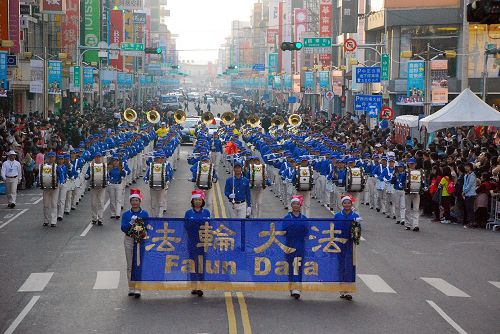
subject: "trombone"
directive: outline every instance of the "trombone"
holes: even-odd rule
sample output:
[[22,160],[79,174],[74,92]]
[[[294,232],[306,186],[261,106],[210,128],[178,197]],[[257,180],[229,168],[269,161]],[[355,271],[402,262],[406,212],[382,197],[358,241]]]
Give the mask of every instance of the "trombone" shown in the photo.
[[177,110],[173,115],[175,123],[180,125],[186,122],[186,114],[185,112],[181,110]]
[[136,121],[137,119],[137,113],[134,109],[130,108],[126,108],[123,113],[124,119],[128,122],[132,123]]
[[155,124],[159,122],[160,122],[160,116],[159,112],[153,109],[147,112],[146,113],[147,118],[150,123]]

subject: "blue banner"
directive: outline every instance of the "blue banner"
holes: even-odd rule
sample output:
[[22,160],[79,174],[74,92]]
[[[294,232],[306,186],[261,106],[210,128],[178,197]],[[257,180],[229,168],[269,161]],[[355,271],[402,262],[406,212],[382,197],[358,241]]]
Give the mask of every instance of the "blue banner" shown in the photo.
[[62,63],[61,61],[49,60],[48,63],[48,94],[59,95],[61,94],[62,88]]
[[407,82],[407,96],[412,98],[415,102],[423,101],[424,92],[425,70],[425,62],[422,60],[414,60],[408,61]]
[[8,54],[5,52],[0,52],[0,96],[3,97],[7,96],[6,92],[9,88],[8,77],[8,61],[7,63]]
[[320,71],[318,72],[319,76],[319,84],[321,89],[326,89],[328,90],[330,86],[329,77],[329,71]]
[[268,74],[270,75],[274,75],[279,72],[278,68],[279,62],[278,57],[278,53],[269,53],[268,58]]
[[92,67],[84,67],[84,92],[87,93],[93,93],[94,91],[94,68]]
[[127,90],[132,89],[133,83],[133,76],[132,74],[122,73],[117,73],[117,84],[119,89],[125,89]]
[[309,89],[313,89],[314,87],[314,73],[312,72],[304,72],[304,86],[306,90]]
[[292,75],[290,74],[284,74],[283,77],[283,88],[286,90],[291,90],[292,88]]
[[381,67],[377,66],[375,67],[356,67],[356,83],[376,83],[381,81]]
[[131,282],[132,287],[148,290],[172,290],[195,289],[224,290],[236,289],[241,290],[287,290],[298,288],[307,291],[354,292],[356,272],[353,241],[351,239],[351,221],[339,221],[331,219],[290,220],[280,219],[273,220],[267,219],[211,219],[207,221],[187,221],[180,219],[151,218],[146,220],[147,238],[135,246]]

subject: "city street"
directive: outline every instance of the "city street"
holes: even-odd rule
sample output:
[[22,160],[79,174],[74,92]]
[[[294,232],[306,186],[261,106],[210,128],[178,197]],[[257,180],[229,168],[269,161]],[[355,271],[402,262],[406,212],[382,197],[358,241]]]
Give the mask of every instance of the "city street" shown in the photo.
[[[80,205],[55,228],[42,227],[41,190],[20,191],[16,209],[7,209],[5,197],[1,197],[0,222],[0,257],[3,269],[0,273],[2,284],[0,292],[0,332],[7,333],[284,333],[500,333],[500,245],[497,232],[463,229],[461,225],[432,224],[428,218],[422,218],[420,233],[409,231],[364,205],[359,209],[363,219],[363,239],[357,249],[357,291],[352,302],[344,301],[334,294],[304,293],[299,301],[289,297],[289,293],[244,293],[236,291],[207,291],[201,299],[188,292],[143,292],[141,299],[128,298],[123,238],[118,221],[106,219],[103,227],[90,225],[90,197],[87,193]],[[192,151],[192,146],[183,146],[179,166],[168,191],[167,217],[182,217],[189,206],[192,185],[186,157]],[[228,204],[222,189],[227,175],[221,165],[218,171],[220,179],[215,188],[213,216],[225,218],[229,215]],[[281,217],[287,212],[270,191],[265,191],[264,217]],[[331,213],[314,201],[312,217],[330,217]],[[142,189],[145,195],[143,208],[149,210],[149,193],[143,181],[138,179],[136,186]],[[228,110],[228,105],[212,108],[214,114]]]

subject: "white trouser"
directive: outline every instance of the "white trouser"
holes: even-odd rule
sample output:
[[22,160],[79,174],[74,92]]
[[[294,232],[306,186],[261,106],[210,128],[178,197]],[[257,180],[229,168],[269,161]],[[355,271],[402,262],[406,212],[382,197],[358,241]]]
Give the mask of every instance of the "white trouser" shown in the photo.
[[385,212],[385,207],[384,209],[385,203],[384,197],[385,191],[386,190],[377,190],[379,189],[375,190],[374,205],[374,207],[379,209],[383,212]]
[[125,192],[127,184],[126,180],[122,180],[122,183],[120,184],[121,194],[119,198],[120,204],[120,208],[123,208],[123,205],[125,196]]
[[260,218],[261,211],[262,205],[262,199],[264,190],[261,188],[257,188],[255,189],[251,189],[251,204],[252,202],[251,208],[252,206],[251,213],[251,217],[254,218]]
[[341,187],[337,186],[335,188],[335,202],[334,210],[341,211],[343,208],[341,200],[342,195],[346,194],[345,187]]
[[43,189],[43,201],[44,223],[49,224],[57,224],[57,205],[59,197],[59,189]]
[[126,235],[124,235],[124,247],[126,259],[127,266],[126,271],[127,269],[127,276],[129,283],[131,279],[132,264],[133,258],[134,243],[134,239]]
[[65,204],[64,211],[68,213],[71,211],[72,204],[73,202],[73,198],[76,190],[75,189],[75,180],[69,179],[67,181],[67,191]]
[[217,169],[220,161],[220,157],[221,153],[219,152],[211,152],[211,160],[215,169]]
[[366,181],[366,183],[361,197],[361,201],[365,204],[368,204],[370,201],[370,196],[369,181],[369,177]]
[[311,193],[311,197],[318,198],[319,196],[319,190],[320,188],[318,180],[321,175],[319,173],[315,172],[313,175],[313,182],[315,186],[313,188]]
[[376,197],[377,191],[375,186],[376,182],[376,178],[374,177],[368,177],[367,186],[369,194],[369,198],[368,203],[369,201],[370,208],[372,208],[375,206],[376,202]]
[[230,204],[231,217],[234,218],[246,219],[247,207],[247,203],[245,202],[237,204]]
[[332,191],[330,192],[326,192],[326,186],[325,189],[326,204],[328,204],[330,208],[335,209],[337,206],[337,196],[339,196],[341,195],[338,195],[337,190],[338,187],[333,183],[332,186]]
[[5,177],[6,193],[9,205],[10,204],[14,204],[16,203],[17,193],[17,188],[18,182],[20,182],[19,176],[12,178]]
[[419,225],[419,216],[420,198],[420,194],[409,194],[405,195],[405,204],[407,209],[407,213],[405,222],[405,226],[412,227],[412,228],[420,226]]
[[106,189],[104,188],[93,188],[90,190],[91,196],[91,217],[92,221],[103,221],[103,217],[105,200]]
[[289,182],[286,182],[286,191],[284,201],[285,206],[288,207],[289,207],[290,202],[293,195],[295,191],[295,187],[291,181],[287,181]]
[[326,184],[327,180],[326,176],[320,174],[317,179],[317,181],[314,188],[317,190],[315,190],[316,196],[320,204],[323,205],[327,203],[327,199],[329,195],[330,194],[326,194]]
[[68,183],[64,183],[59,185],[59,192],[57,208],[57,216],[61,218],[64,216],[64,212],[65,208],[67,194],[68,188]]
[[310,214],[311,204],[311,191],[297,191],[297,195],[302,195],[304,200],[302,207],[302,212],[306,217],[311,218]]
[[152,217],[163,217],[163,208],[165,193],[165,189],[157,188],[150,188],[151,206],[151,213]]
[[113,217],[122,215],[121,214],[121,204],[120,199],[122,196],[122,188],[121,183],[119,184],[110,184],[106,187],[107,189],[108,194],[110,202],[110,208],[111,216]]
[[393,204],[395,208],[395,210],[397,221],[404,221],[405,219],[405,211],[406,207],[405,202],[405,191],[403,190],[395,190],[394,194],[392,196]]

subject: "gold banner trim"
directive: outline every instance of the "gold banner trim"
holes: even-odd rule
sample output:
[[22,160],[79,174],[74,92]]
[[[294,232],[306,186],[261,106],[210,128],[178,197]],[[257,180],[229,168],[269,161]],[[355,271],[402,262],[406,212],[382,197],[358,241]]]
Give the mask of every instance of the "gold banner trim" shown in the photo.
[[320,292],[347,292],[352,293],[356,292],[356,283],[336,283],[332,282],[328,283],[321,282],[307,283],[286,282],[282,283],[257,283],[235,282],[215,282],[193,281],[159,282],[150,282],[146,281],[140,282],[133,282],[129,282],[129,287],[132,288],[150,291],[169,290],[193,290],[191,289],[228,291],[232,290],[243,291],[288,291],[292,289],[299,289],[303,291]]

